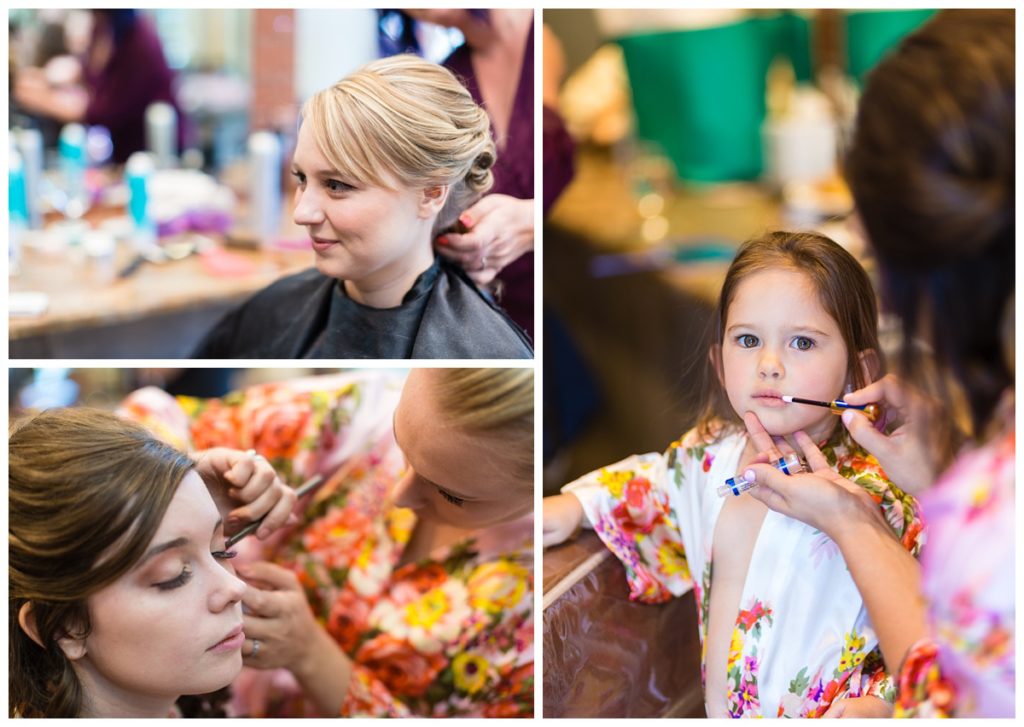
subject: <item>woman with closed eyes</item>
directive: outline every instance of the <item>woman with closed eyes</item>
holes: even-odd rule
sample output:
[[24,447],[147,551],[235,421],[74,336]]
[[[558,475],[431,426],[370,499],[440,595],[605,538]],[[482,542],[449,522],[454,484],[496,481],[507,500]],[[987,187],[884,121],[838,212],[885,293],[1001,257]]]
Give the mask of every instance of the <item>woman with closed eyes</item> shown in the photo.
[[308,229],[317,267],[280,280],[254,296],[215,327],[194,355],[199,358],[529,358],[533,354],[528,337],[495,306],[458,267],[434,256],[432,242],[438,234],[455,229],[460,214],[492,186],[495,149],[487,115],[449,70],[409,55],[376,60],[314,96],[303,109],[291,171],[296,183],[294,221]]
[[145,429],[105,412],[88,409],[50,410],[15,424],[9,439],[9,676],[10,717],[167,717],[181,695],[204,695],[223,688],[237,676],[242,665],[244,583],[234,575],[225,537],[246,522],[266,515],[260,536],[285,523],[295,502],[294,493],[284,486],[264,459],[233,450],[213,449],[194,459],[152,437]]

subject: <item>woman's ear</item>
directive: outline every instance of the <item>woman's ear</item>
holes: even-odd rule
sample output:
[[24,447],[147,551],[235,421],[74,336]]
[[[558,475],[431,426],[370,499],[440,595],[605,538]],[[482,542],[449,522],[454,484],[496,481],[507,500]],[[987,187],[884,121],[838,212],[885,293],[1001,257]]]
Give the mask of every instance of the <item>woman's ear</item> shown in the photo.
[[[84,657],[87,652],[85,635],[75,636],[65,632],[65,635],[57,639],[58,645],[69,660],[74,661]],[[32,610],[32,606],[30,602],[22,605],[18,613],[18,621],[21,628],[34,642],[42,648],[46,649],[38,630],[35,615]]]
[[450,190],[449,185],[434,185],[423,188],[422,190],[419,202],[419,218],[424,219],[434,217],[442,211],[447,200]]
[[882,370],[880,357],[875,349],[866,349],[858,352],[858,363],[864,376],[864,380],[869,383],[875,381],[881,377]]
[[39,634],[36,622],[35,615],[32,610],[32,606],[31,602],[26,602],[20,608],[18,614],[18,622],[23,632],[33,641],[45,649],[45,647]]

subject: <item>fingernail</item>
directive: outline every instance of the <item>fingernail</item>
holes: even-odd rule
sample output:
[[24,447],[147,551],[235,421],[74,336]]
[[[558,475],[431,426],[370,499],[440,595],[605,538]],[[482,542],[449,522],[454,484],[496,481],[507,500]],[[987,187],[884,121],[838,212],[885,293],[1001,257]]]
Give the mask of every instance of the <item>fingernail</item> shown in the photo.
[[448,243],[448,238],[445,236],[439,236],[437,240],[438,244],[443,245],[447,245]]
[[747,481],[752,482],[756,482],[756,472],[752,469],[747,469],[744,473],[744,477]]
[[472,217],[468,213],[464,213],[458,218],[461,223],[467,227],[471,227],[473,223]]
[[841,413],[841,418],[845,426],[849,427],[852,422],[855,415],[854,410],[847,409]]
[[269,528],[262,526],[257,530],[256,535],[257,539],[261,540],[267,537],[269,533]]

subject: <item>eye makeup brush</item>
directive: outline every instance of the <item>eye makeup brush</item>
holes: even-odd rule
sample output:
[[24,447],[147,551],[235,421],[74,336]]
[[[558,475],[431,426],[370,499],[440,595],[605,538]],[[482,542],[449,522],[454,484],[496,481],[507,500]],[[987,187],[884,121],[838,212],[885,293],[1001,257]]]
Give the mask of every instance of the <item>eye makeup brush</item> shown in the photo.
[[848,409],[861,411],[872,422],[877,421],[881,413],[881,409],[877,404],[873,403],[862,405],[853,405],[839,399],[828,402],[807,399],[786,395],[780,397],[785,402],[817,406],[830,409],[835,414],[840,415],[844,411]]
[[[227,538],[225,547],[230,548],[249,535],[253,534],[263,522],[266,516],[266,514],[258,520],[251,523],[235,534]],[[323,477],[318,474],[306,481],[295,490],[298,499],[300,498],[320,485],[323,481]]]

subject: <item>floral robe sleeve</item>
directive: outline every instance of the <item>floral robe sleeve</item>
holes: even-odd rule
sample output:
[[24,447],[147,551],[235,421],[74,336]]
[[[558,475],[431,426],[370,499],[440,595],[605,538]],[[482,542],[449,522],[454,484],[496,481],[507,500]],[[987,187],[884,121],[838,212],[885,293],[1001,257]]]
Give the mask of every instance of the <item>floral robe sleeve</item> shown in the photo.
[[[419,562],[397,567],[416,521],[412,511],[391,506],[387,492],[405,464],[391,434],[392,416],[404,378],[389,371],[303,379],[259,386],[215,400],[175,399],[156,389],[138,390],[123,402],[120,413],[143,423],[162,438],[186,450],[222,446],[255,450],[268,458],[282,476],[295,484],[318,472],[328,477],[343,466],[348,474],[336,489],[312,495],[301,525],[262,544],[250,537],[238,546],[250,557],[271,560],[296,572],[318,620],[353,662],[352,678],[338,689],[348,691],[341,713],[346,716],[533,716],[533,572],[532,520],[528,519],[493,528]],[[233,685],[233,713],[248,716],[315,716],[291,675],[284,670],[264,671],[246,668]]]
[[1011,717],[1014,713],[1015,679],[1015,432],[1012,421],[1012,405],[1004,402],[1006,425],[1002,434],[988,445],[961,456],[938,484],[922,498],[930,529],[929,545],[922,560],[924,593],[928,603],[932,634],[911,648],[900,671],[896,716],[909,717]]
[[[895,691],[892,679],[886,674],[874,634],[861,599],[836,545],[827,536],[799,522],[770,511],[766,516],[751,559],[729,651],[727,707],[732,716],[820,717],[836,699],[871,695],[893,702]],[[596,532],[624,565],[632,599],[655,604],[694,588],[702,646],[706,635],[712,564],[712,537],[723,501],[715,488],[735,474],[747,437],[740,433],[728,434],[715,443],[705,443],[692,431],[662,454],[636,455],[584,476],[562,489],[577,496]],[[890,484],[874,459],[845,441],[822,449],[833,468],[869,492],[901,541],[916,555],[923,541],[922,525],[916,501]]]

